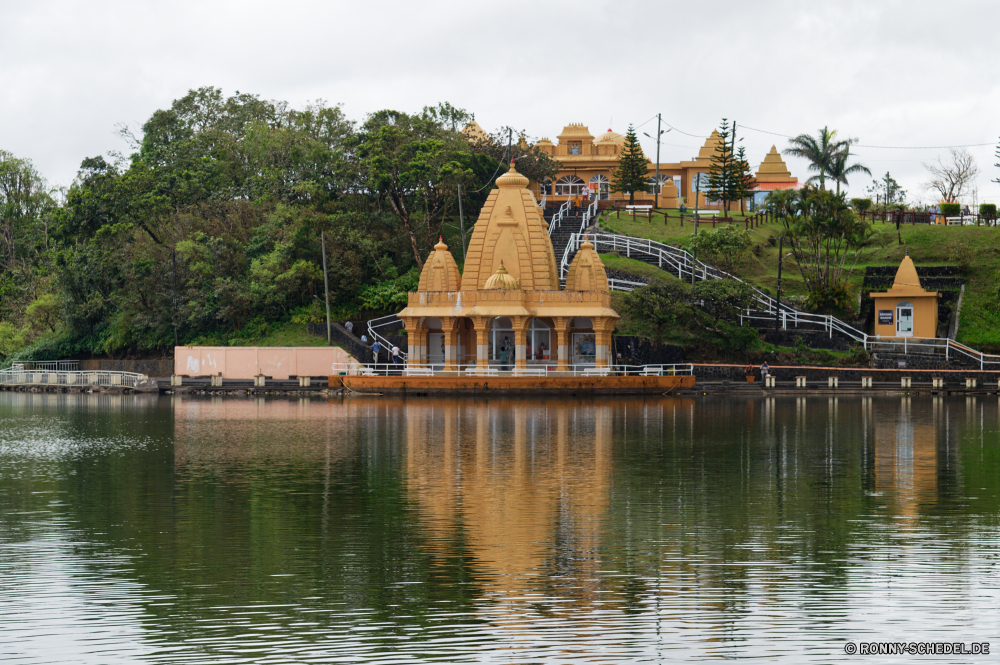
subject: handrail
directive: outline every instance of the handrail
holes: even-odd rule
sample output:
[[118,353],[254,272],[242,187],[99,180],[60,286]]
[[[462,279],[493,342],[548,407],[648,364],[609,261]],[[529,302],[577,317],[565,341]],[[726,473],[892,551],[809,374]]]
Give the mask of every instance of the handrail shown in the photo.
[[[385,348],[387,352],[395,345],[376,331],[375,328],[383,328],[392,325],[403,325],[403,321],[398,318],[396,314],[392,314],[384,317],[368,320],[368,330],[372,337],[372,342],[378,340]],[[408,354],[400,350],[400,355],[405,361],[408,357]]]
[[[890,343],[903,346],[904,353],[909,353],[909,349],[933,346],[924,342],[907,342],[907,338],[892,338],[884,339],[867,334],[833,316],[816,314],[800,311],[783,302],[779,305],[776,300],[750,284],[760,309],[746,312],[740,319],[773,321],[778,314],[783,330],[790,326],[809,325],[821,327],[831,337],[835,332],[862,344],[866,350],[876,349],[881,345]],[[587,234],[590,240],[598,251],[603,246],[614,251],[624,249],[629,257],[634,252],[656,257],[659,267],[677,275],[678,279],[729,279],[743,283],[739,278],[700,261],[685,250],[654,241],[613,234]],[[936,342],[935,348],[944,348],[946,359],[951,350],[979,362],[981,371],[988,365],[997,365],[1000,369],[1000,355],[986,354],[948,338],[920,338]],[[570,247],[579,248],[583,234],[573,234],[568,242],[560,264],[560,278],[564,279],[570,258]],[[609,279],[609,287],[614,290],[629,291],[638,288],[638,284],[622,280]]]
[[2,370],[0,374],[0,385],[34,385],[39,386],[52,385],[75,386],[109,386],[132,387],[139,383],[148,379],[147,375],[130,372],[104,371],[16,370]]
[[571,210],[571,201],[567,200],[558,208],[556,213],[553,216],[549,224],[548,232],[551,237],[553,232],[559,225],[563,217]]
[[501,375],[525,375],[524,370],[536,374],[545,375],[570,376],[591,375],[597,372],[606,371],[608,375],[647,374],[661,373],[665,375],[693,375],[693,363],[642,365],[618,365],[596,366],[593,362],[576,365],[571,365],[569,369],[554,369],[557,365],[557,360],[553,359],[549,362],[519,366],[512,362],[505,365],[494,363],[483,367],[476,364],[459,364],[449,367],[442,363],[427,363],[412,366],[407,363],[385,363],[358,365],[339,363],[331,366],[335,375],[341,372],[350,376],[366,375],[373,376],[400,374],[407,371],[412,371],[411,376],[425,375],[442,376],[474,375],[484,370]]

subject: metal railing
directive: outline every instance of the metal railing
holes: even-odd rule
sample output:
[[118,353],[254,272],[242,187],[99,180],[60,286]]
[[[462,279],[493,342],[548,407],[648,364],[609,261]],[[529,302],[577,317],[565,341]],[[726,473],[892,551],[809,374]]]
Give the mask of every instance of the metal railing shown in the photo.
[[[1000,369],[1000,355],[986,354],[948,338],[883,338],[867,334],[833,316],[799,311],[785,303],[778,304],[775,299],[751,285],[758,308],[744,313],[740,318],[741,326],[745,320],[772,323],[777,319],[781,328],[786,330],[790,327],[821,330],[831,337],[836,333],[861,344],[870,352],[898,353],[901,347],[903,354],[927,352],[941,354],[949,361],[952,356],[968,358],[979,363],[981,370]],[[739,278],[700,261],[687,251],[650,240],[612,234],[586,234],[598,252],[624,252],[626,257],[631,257],[633,253],[656,258],[658,267],[684,280],[730,279],[743,283]],[[572,252],[576,251],[583,242],[584,234],[573,234],[568,242],[560,264],[560,277],[564,279]],[[611,290],[630,291],[646,284],[616,279],[608,279]]]
[[334,375],[342,374],[350,376],[391,376],[395,375],[410,376],[535,376],[617,376],[634,375],[657,376],[681,376],[693,374],[693,364],[623,365],[597,366],[593,363],[576,364],[565,370],[557,370],[557,360],[549,362],[518,367],[512,362],[505,365],[494,362],[484,367],[474,364],[460,364],[447,368],[443,361],[417,366],[404,363],[382,363],[361,365],[333,364]]
[[555,213],[549,223],[548,233],[551,236],[553,232],[559,225],[563,217],[571,210],[571,201],[569,200],[562,203]]
[[55,385],[66,386],[109,386],[134,387],[137,383],[147,380],[147,375],[128,372],[102,371],[17,370],[5,370],[0,373],[0,385],[49,386]]
[[581,225],[579,229],[579,233],[583,233],[591,224],[593,219],[599,216],[599,201],[595,200],[591,205],[589,205],[584,213],[581,221]]
[[[370,343],[374,343],[377,339],[388,353],[395,345],[376,330],[381,328],[383,332],[388,333],[387,327],[403,327],[404,323],[394,314],[374,319],[368,321],[368,331],[371,337]],[[400,356],[405,360],[409,357],[407,353],[400,351]]]

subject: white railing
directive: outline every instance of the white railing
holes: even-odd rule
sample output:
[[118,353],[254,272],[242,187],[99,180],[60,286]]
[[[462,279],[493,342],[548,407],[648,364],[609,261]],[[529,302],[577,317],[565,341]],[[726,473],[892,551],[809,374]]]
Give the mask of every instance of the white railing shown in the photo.
[[544,214],[544,210],[546,202],[547,197],[547,193],[543,191],[542,194],[538,207],[542,208]]
[[[384,329],[390,326],[403,326],[403,321],[394,314],[379,318],[368,320],[368,331],[371,337],[368,343],[373,343],[377,339],[388,353],[395,345],[378,332],[376,329],[383,329],[384,332],[389,332]],[[400,356],[404,361],[408,357],[407,353],[401,351]]]
[[[948,338],[893,338],[885,339],[867,334],[833,316],[802,312],[784,303],[779,306],[774,298],[752,286],[759,309],[747,311],[740,320],[773,322],[777,320],[782,330],[803,327],[826,332],[830,337],[837,333],[861,344],[870,352],[889,352],[898,353],[900,348],[904,354],[926,352],[943,353],[948,360],[953,356],[968,358],[979,363],[981,370],[1000,369],[1000,355],[986,354]],[[739,278],[700,261],[687,251],[650,240],[612,234],[586,234],[598,252],[623,252],[627,258],[634,253],[656,258],[658,267],[684,280],[694,280],[727,279],[743,282]],[[560,277],[564,279],[572,255],[583,241],[584,234],[573,234],[568,242],[560,264]],[[645,285],[624,280],[609,279],[609,285],[612,290],[630,291]],[[897,350],[887,351],[890,347]]]
[[557,362],[554,358],[551,362],[518,367],[512,362],[504,365],[494,362],[484,367],[474,364],[460,364],[448,369],[443,363],[437,363],[411,366],[405,363],[385,363],[361,365],[333,364],[334,375],[363,376],[520,376],[623,376],[627,375],[664,376],[680,376],[693,374],[693,364],[632,365],[619,365],[597,366],[593,363],[585,363],[571,366],[569,370],[556,370]]
[[581,224],[578,232],[582,233],[592,224],[592,220],[599,215],[599,201],[595,200],[592,204],[588,206],[582,217]]
[[133,387],[138,383],[147,380],[147,376],[142,374],[127,372],[101,371],[60,371],[38,370],[5,370],[0,373],[0,385],[49,386],[55,385],[66,386],[110,386]]
[[548,233],[551,236],[553,232],[559,225],[565,215],[570,211],[572,201],[568,200],[561,204],[555,213],[549,223]]

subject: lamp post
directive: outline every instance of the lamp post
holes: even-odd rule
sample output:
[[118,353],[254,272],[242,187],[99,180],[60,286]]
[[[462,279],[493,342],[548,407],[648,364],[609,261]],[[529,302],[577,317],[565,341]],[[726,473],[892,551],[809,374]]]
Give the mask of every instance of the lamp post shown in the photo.
[[775,315],[775,331],[779,331],[780,304],[782,273],[782,268],[783,260],[792,254],[792,252],[782,256],[784,235],[779,237],[779,259],[777,285]]
[[[654,210],[658,209],[658,193],[660,185],[659,176],[660,150],[660,139],[661,135],[670,131],[671,130],[661,130],[661,113],[657,114],[658,123],[657,127],[656,144],[657,148],[656,153],[656,162],[655,181],[653,189],[654,197]],[[644,132],[645,137],[653,138],[649,134]]]

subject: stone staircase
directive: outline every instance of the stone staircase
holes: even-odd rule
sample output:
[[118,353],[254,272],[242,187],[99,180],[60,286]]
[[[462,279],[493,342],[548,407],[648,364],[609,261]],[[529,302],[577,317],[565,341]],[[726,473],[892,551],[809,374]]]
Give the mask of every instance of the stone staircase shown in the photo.
[[[575,207],[570,209],[569,213],[563,217],[557,229],[553,230],[550,236],[552,243],[557,265],[559,264],[562,258],[563,254],[572,234],[579,232],[585,210],[584,208]],[[547,223],[551,223],[552,217],[556,210],[554,209],[547,209],[543,215]],[[569,258],[572,259],[572,253]]]

